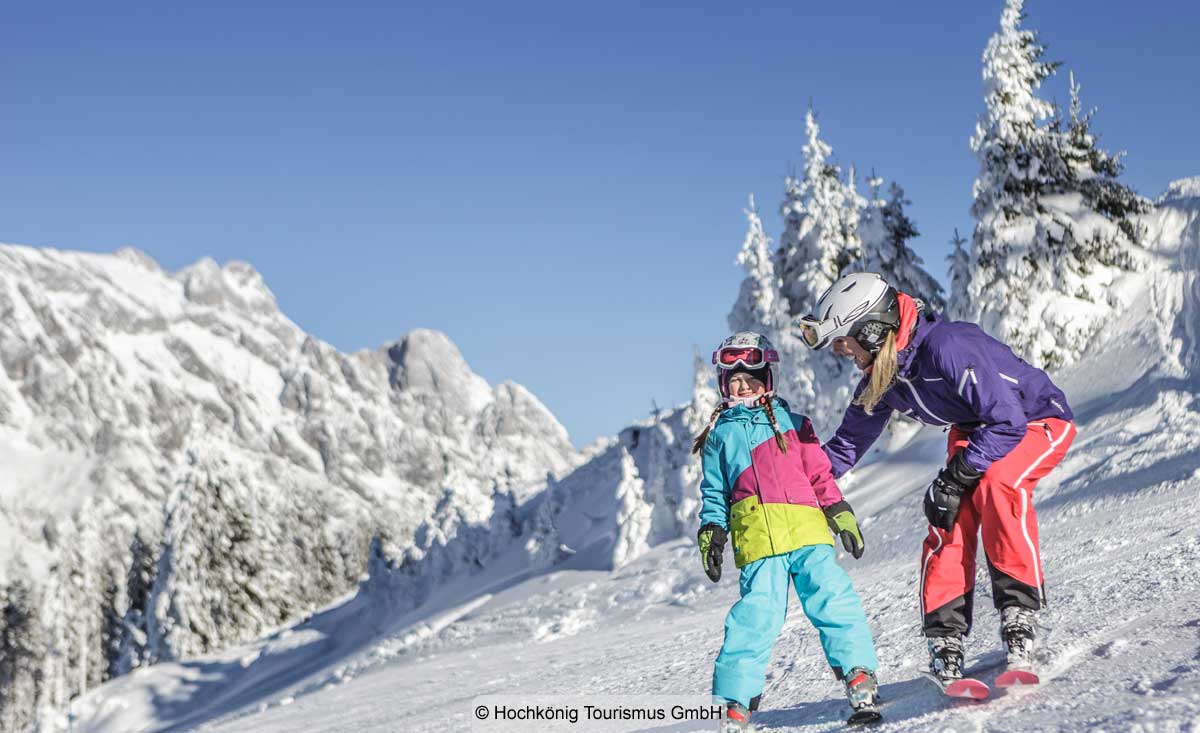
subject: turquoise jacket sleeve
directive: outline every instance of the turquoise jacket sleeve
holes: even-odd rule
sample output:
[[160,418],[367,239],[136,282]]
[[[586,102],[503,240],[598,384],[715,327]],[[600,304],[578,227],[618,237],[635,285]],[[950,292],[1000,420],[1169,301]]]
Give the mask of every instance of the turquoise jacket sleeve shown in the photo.
[[729,508],[729,491],[725,477],[723,452],[721,448],[721,441],[711,433],[701,452],[702,478],[700,486],[701,504],[699,516],[700,525],[715,524],[728,530]]

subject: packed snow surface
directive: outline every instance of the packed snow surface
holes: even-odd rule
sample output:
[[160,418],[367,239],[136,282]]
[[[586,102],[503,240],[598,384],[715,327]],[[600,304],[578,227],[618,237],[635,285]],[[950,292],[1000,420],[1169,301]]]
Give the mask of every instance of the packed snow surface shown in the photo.
[[[1082,363],[1056,375],[1077,412],[1079,435],[1065,461],[1036,489],[1049,607],[1041,616],[1042,686],[997,693],[987,703],[948,702],[918,675],[925,663],[915,592],[922,535],[921,490],[943,457],[945,435],[904,426],[843,484],[862,522],[868,551],[860,562],[841,556],[863,598],[879,650],[884,731],[1043,730],[1200,731],[1200,341],[1200,225],[1194,201],[1184,195],[1152,215],[1154,266],[1123,281],[1130,313]],[[526,549],[515,543],[485,565],[441,583],[422,606],[403,612],[386,585],[370,585],[302,622],[222,654],[140,670],[77,699],[71,710],[75,730],[433,731],[472,730],[473,699],[484,694],[569,695],[706,694],[726,612],[737,595],[735,570],[714,586],[703,575],[690,534],[655,540],[656,518],[637,507],[637,498],[670,484],[642,481],[646,449],[672,455],[661,445],[634,447],[628,430],[562,483],[568,486],[580,472],[608,488],[576,487],[587,502],[556,507],[562,555],[546,570],[531,570]],[[774,651],[761,710],[753,719],[759,730],[821,731],[842,729],[847,710],[840,688],[824,664],[815,633],[795,604]],[[968,669],[991,681],[1001,663],[997,621],[983,567],[977,580],[976,628],[968,643]],[[614,515],[638,528],[621,536]],[[642,440],[654,435],[654,425],[642,425]]]

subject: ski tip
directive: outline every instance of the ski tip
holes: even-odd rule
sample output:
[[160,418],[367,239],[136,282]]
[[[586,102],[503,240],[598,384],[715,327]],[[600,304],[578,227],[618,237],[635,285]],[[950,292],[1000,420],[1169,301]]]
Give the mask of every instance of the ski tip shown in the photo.
[[947,696],[959,698],[979,700],[984,700],[988,698],[990,693],[990,688],[984,683],[978,680],[967,678],[963,678],[946,685],[945,692]]
[[867,725],[876,723],[882,720],[881,714],[876,710],[860,710],[852,714],[847,720],[847,724],[852,725]]
[[1006,670],[996,678],[995,683],[998,688],[1007,688],[1019,686],[1030,686],[1039,684],[1040,680],[1037,674],[1029,670]]

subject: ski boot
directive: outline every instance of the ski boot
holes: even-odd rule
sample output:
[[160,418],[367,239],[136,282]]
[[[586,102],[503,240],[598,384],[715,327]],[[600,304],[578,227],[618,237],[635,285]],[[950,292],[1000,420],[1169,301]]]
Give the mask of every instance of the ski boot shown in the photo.
[[743,706],[739,702],[725,699],[722,704],[724,711],[718,733],[746,733],[752,730],[750,726],[751,710]]
[[1035,633],[1033,611],[1019,606],[1009,606],[1001,610],[1001,638],[1005,643],[1007,651],[1007,665],[1009,669],[1030,669],[1033,665],[1033,660]]
[[864,724],[879,721],[881,717],[878,706],[878,684],[874,672],[860,668],[854,668],[844,680],[846,693],[853,713],[846,722],[850,724]]
[[1007,652],[1007,669],[997,677],[996,683],[998,687],[1037,684],[1039,679],[1034,669],[1035,633],[1034,611],[1020,606],[1008,606],[1001,610],[1001,638],[1005,644]]
[[931,659],[929,671],[924,674],[941,689],[944,694],[949,697],[979,700],[987,699],[990,693],[990,688],[979,680],[964,676],[963,663],[964,657],[962,637],[954,636],[929,637],[927,641]]
[[964,649],[961,637],[957,636],[928,637],[927,643],[930,656],[930,662],[929,673],[941,683],[943,687],[963,678],[963,671]]

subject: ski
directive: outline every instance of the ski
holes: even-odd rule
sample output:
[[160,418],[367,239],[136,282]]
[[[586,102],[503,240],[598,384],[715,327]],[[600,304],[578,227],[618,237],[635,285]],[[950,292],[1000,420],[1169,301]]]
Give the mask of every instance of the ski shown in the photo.
[[935,684],[946,696],[956,698],[978,700],[986,700],[990,694],[990,689],[987,684],[979,680],[971,678],[962,678],[946,683],[932,673],[925,671],[920,673]]
[[1039,684],[1040,680],[1039,676],[1031,670],[1025,669],[1008,669],[996,677],[995,684],[997,688],[1005,689],[1018,686],[1030,686]]

